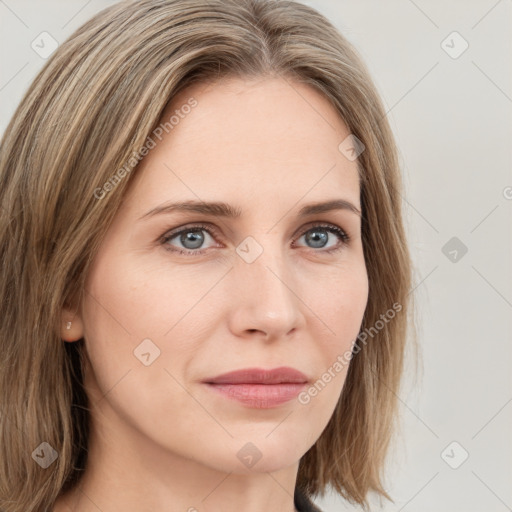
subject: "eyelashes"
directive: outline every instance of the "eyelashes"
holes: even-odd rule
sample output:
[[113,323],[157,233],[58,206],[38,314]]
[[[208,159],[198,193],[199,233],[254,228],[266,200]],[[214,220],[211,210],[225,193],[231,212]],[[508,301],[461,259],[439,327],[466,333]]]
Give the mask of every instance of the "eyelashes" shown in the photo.
[[[203,255],[212,248],[200,249],[195,249],[176,247],[169,242],[176,238],[180,238],[180,242],[183,243],[181,236],[190,233],[199,233],[205,231],[211,238],[221,238],[219,233],[213,226],[205,224],[199,223],[198,224],[188,225],[180,229],[165,233],[160,239],[160,243],[164,246],[165,250],[175,253],[193,257]],[[308,233],[323,232],[327,232],[337,236],[339,241],[335,246],[327,249],[310,247],[313,252],[330,254],[339,251],[349,244],[350,240],[350,236],[341,228],[335,224],[325,223],[318,223],[309,226],[307,229],[301,231],[298,240]],[[201,243],[205,242],[207,238],[199,239]],[[198,240],[189,238],[188,241],[194,242]]]

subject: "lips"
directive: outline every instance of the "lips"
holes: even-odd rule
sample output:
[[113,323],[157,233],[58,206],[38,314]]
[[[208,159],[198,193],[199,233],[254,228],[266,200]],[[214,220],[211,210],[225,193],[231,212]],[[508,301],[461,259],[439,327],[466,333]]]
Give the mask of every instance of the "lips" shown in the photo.
[[287,367],[281,367],[270,370],[255,368],[248,368],[227,373],[202,381],[210,390],[227,398],[238,402],[247,407],[258,409],[267,409],[279,406],[295,398],[307,384],[308,378],[301,372],[295,369]]
[[308,378],[301,372],[293,368],[287,367],[281,367],[269,370],[258,368],[248,368],[234,371],[211,378],[205,380],[204,382],[212,384],[272,384],[293,383],[298,384],[307,382]]

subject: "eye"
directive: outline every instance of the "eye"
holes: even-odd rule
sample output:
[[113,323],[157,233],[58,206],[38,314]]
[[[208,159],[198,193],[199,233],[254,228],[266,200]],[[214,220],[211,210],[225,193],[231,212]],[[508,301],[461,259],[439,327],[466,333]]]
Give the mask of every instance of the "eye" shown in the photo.
[[[207,250],[203,246],[208,237],[213,240],[215,236],[219,236],[213,227],[202,224],[198,224],[165,234],[161,238],[161,242],[165,249],[169,251],[192,256],[196,256],[204,254]],[[305,237],[305,239],[312,249],[323,249],[315,252],[330,253],[340,250],[350,242],[350,236],[342,229],[338,226],[331,224],[317,224],[302,232],[300,238]],[[338,242],[333,246],[329,246],[329,234],[334,235],[338,238]],[[181,244],[181,246],[174,246],[175,243]],[[171,243],[175,238],[177,242]]]
[[[212,233],[216,234],[215,230],[211,227],[200,224],[200,225],[189,226],[183,229],[169,233],[163,236],[160,242],[165,245],[167,250],[181,254],[194,255],[202,255],[206,250],[196,250],[201,247],[207,237],[213,238]],[[183,246],[177,248],[169,243],[175,239]],[[204,232],[208,235],[205,238]]]
[[[350,240],[349,235],[342,229],[338,226],[331,224],[317,224],[305,231],[300,238],[305,237],[306,241],[313,245],[309,247],[316,249],[321,248],[323,251],[315,251],[318,252],[322,252],[331,253],[342,249]],[[337,235],[338,243],[325,249],[329,241],[329,234]]]

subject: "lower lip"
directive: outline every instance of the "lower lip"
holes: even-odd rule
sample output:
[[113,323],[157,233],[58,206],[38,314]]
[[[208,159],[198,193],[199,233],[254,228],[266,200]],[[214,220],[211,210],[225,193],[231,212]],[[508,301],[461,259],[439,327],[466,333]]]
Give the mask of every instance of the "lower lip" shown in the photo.
[[223,395],[228,398],[236,400],[249,407],[263,409],[276,407],[293,399],[297,396],[306,385],[306,383],[257,384],[219,384],[207,383],[207,386],[214,391]]

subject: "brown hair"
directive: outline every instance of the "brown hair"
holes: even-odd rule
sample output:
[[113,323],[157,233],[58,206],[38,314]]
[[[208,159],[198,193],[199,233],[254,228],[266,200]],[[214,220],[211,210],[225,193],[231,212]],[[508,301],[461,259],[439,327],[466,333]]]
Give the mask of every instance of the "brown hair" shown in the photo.
[[[59,495],[77,483],[86,465],[89,417],[82,379],[83,342],[64,343],[60,337],[62,306],[77,307],[90,264],[136,170],[130,173],[99,201],[98,190],[137,153],[156,126],[168,102],[187,85],[230,77],[279,76],[311,85],[329,99],[351,131],[366,147],[358,158],[361,177],[362,239],[369,280],[369,298],[362,325],[363,332],[377,331],[352,359],[339,403],[322,435],[300,461],[297,486],[310,496],[324,493],[329,485],[348,500],[367,507],[370,490],[391,500],[382,483],[382,472],[397,417],[397,399],[409,322],[411,267],[401,211],[401,179],[395,143],[381,102],[367,70],[350,43],[318,11],[294,1],[266,0],[141,0],[116,3],[93,17],[61,44],[32,83],[7,128],[0,147],[0,319],[0,508],[6,512],[50,509]],[[44,440],[58,452],[58,458],[47,470],[35,463],[31,454]],[[401,311],[381,329],[374,328],[383,314],[398,303]]]

